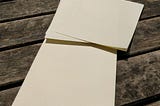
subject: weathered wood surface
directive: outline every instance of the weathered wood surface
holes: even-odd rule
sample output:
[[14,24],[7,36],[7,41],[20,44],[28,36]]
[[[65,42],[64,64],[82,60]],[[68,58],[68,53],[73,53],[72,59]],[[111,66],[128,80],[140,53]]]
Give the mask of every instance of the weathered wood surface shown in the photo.
[[[15,2],[7,3],[0,3],[0,22],[6,21],[7,20],[18,19],[20,17],[33,16],[37,14],[41,14],[48,13],[55,11],[58,5],[59,1],[60,0],[15,0]],[[145,6],[143,13],[141,17],[141,19],[155,16],[160,15],[160,8],[159,10],[160,4],[160,0],[132,0],[130,1],[140,2],[146,5]],[[5,14],[4,12],[5,10]]]
[[42,16],[31,18],[20,20],[10,22],[2,23],[0,25],[0,49],[5,47],[10,46],[21,44],[23,44],[27,42],[30,42],[43,39],[46,31],[49,25],[50,24],[53,17],[53,15],[46,15]]
[[16,19],[20,17],[24,18],[25,17],[32,16],[40,14],[45,13],[56,11],[57,5],[58,7],[59,0],[15,0],[15,2],[7,3],[0,3],[0,22],[2,22],[6,20],[6,21],[9,20]]
[[160,93],[160,50],[153,52],[137,56],[129,58],[125,60],[122,60],[118,61],[117,70],[117,87],[116,92],[117,90],[116,99],[116,104],[125,104],[131,102],[148,97],[152,96],[156,94]]
[[129,54],[134,54],[139,52],[144,51],[150,50],[156,48],[160,48],[160,17],[155,17],[157,18],[154,18],[142,21],[139,22],[137,27],[133,38],[133,42],[131,43],[131,47],[129,51]]
[[[160,51],[156,51],[150,53],[132,57],[126,60],[120,60],[118,61],[117,72],[117,83],[116,102],[117,106],[131,102],[151,96],[160,93]],[[32,45],[19,48],[11,50],[8,50],[0,53],[0,59],[1,57],[0,64],[0,70],[1,68],[0,75],[0,84],[11,82],[16,80],[20,80],[24,79],[35,56],[40,46],[40,44],[34,44],[36,45]]]
[[13,0],[0,0],[0,4],[3,3],[9,3],[15,1]]
[[[38,40],[42,40],[44,37],[46,31],[53,17],[53,14],[49,15],[47,15],[31,18],[9,22],[3,23],[0,24],[0,49],[5,47],[10,46],[21,44]],[[144,51],[148,51],[155,48],[160,48],[160,17],[158,17],[154,18],[145,20],[139,22],[135,33],[134,36],[133,42],[131,43],[131,47],[128,53],[130,55],[143,52]]]
[[160,14],[160,0],[129,0],[131,1],[138,2],[144,4],[144,10],[142,14],[141,19],[152,17],[159,16]]
[[10,105],[14,102],[13,101],[15,98],[19,89],[19,87],[15,87],[17,88],[13,88],[6,90],[0,92],[0,106],[12,106]]
[[31,65],[33,60],[36,55],[37,51],[39,50],[40,44],[34,44],[36,45],[27,46],[15,49],[8,50],[6,51],[0,52],[0,87],[6,83],[14,82],[20,80],[24,79]]

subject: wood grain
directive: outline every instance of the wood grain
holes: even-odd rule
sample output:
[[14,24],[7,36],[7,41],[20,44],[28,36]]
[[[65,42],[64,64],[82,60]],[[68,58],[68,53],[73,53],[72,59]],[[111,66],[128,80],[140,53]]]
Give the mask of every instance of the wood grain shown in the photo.
[[[129,58],[125,60],[122,60],[118,61],[117,68],[117,77],[116,102],[116,106],[121,106],[119,105],[130,103],[128,102],[133,102],[137,100],[145,98],[160,93],[160,50],[158,51],[152,52],[150,53],[137,56]],[[24,79],[39,48],[41,44],[34,44],[36,45],[32,45],[19,48],[11,50],[8,50],[0,53],[0,59],[1,57],[0,64],[0,84],[11,82],[16,80],[20,80]]]
[[33,60],[34,60],[34,56],[35,57],[37,52],[38,52],[40,45],[41,44],[34,44],[36,45],[27,46],[15,49],[9,50],[2,52],[0,52],[0,86],[5,84],[6,83],[14,82],[20,80],[24,79],[31,65]]
[[137,27],[133,38],[133,42],[131,43],[131,47],[129,51],[129,54],[134,54],[142,51],[146,51],[154,48],[160,48],[160,17],[155,17],[157,18],[154,18],[142,21],[139,22]]
[[118,61],[117,68],[117,87],[116,92],[117,90],[116,97],[116,102],[117,106],[118,106],[121,104],[126,104],[130,102],[133,102],[137,100],[152,96],[156,94],[160,93],[160,50],[158,51],[157,51],[141,55],[129,58],[125,60],[122,60]]
[[[53,17],[53,14],[49,15],[47,15],[31,18],[20,20],[5,23],[1,23],[0,26],[0,49],[6,47],[15,45],[22,44],[29,42],[35,41],[43,39],[46,31]],[[142,21],[139,22],[135,33],[133,38],[133,42],[131,43],[131,47],[128,52],[127,55],[138,54],[144,51],[149,51],[155,48],[160,48],[160,17],[155,17],[157,18],[154,18]],[[124,54],[126,54],[125,52]]]
[[6,20],[10,20],[15,19],[19,17],[23,17],[22,18],[27,16],[31,16],[37,14],[37,15],[40,14],[49,12],[54,11],[55,11],[58,5],[59,1],[60,0],[15,0],[15,2],[7,3],[0,4],[0,22]]
[[15,45],[23,44],[27,42],[30,42],[39,40],[44,39],[44,36],[47,29],[53,17],[53,15],[47,15],[43,16],[31,18],[15,21],[3,23],[0,24],[0,48],[2,48]]
[[11,105],[13,102],[16,96],[19,89],[19,87],[15,87],[17,88],[14,88],[6,90],[0,92],[0,106],[11,106]]
[[142,13],[141,19],[143,19],[151,17],[159,16],[160,14],[160,0],[129,0],[131,1],[140,3],[144,4],[144,9]]
[[[7,20],[17,19],[21,17],[22,18],[28,16],[33,16],[37,14],[49,13],[55,11],[58,6],[59,0],[15,0],[15,2],[6,3],[0,4],[0,22],[4,22],[2,21]],[[148,17],[152,17],[160,15],[159,6],[160,8],[160,0],[131,0],[131,1],[143,3],[145,5],[144,10],[142,14],[141,19],[148,18]]]

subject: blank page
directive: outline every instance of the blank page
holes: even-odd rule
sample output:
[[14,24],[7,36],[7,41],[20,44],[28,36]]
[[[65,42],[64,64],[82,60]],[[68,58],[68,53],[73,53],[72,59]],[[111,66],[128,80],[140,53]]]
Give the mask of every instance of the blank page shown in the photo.
[[116,49],[127,50],[128,47],[134,32],[140,15],[142,10],[143,6],[142,4],[135,3],[127,1],[117,0],[62,0],[60,3],[56,13],[53,19],[53,21],[48,31],[47,30],[47,34],[46,38],[53,38],[53,32],[60,33],[58,34],[64,35],[83,40],[87,42],[97,43],[98,44],[116,48]]
[[12,106],[114,106],[115,92],[116,67],[116,51],[112,50],[109,52],[103,48],[98,48],[95,44],[93,48],[92,46],[72,45],[55,44],[51,43],[44,43],[41,47],[24,82]]

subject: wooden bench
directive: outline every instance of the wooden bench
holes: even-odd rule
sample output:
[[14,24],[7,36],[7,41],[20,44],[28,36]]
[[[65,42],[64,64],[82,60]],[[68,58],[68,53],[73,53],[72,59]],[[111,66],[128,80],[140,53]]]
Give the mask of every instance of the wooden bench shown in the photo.
[[[59,2],[59,0],[0,0],[0,106],[11,106],[12,103],[35,57],[44,39],[45,33],[53,17]],[[137,27],[131,44],[129,49],[127,53],[119,51],[118,54],[117,73],[116,96],[116,106],[160,106],[160,0],[131,0],[135,2],[140,2],[146,4]]]

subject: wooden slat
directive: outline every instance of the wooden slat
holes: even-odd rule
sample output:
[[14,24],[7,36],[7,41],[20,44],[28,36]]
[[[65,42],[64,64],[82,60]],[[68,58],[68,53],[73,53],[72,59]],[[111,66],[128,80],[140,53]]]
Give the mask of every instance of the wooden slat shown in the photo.
[[41,44],[36,44],[34,45],[28,46],[15,49],[9,50],[8,51],[0,52],[0,86],[5,84],[6,83],[14,82],[20,80],[24,79],[31,65],[33,60],[36,55],[37,51],[38,52],[40,45]]
[[133,42],[131,43],[131,47],[129,51],[129,54],[134,54],[142,51],[146,51],[154,48],[160,48],[160,17],[156,17],[158,18],[154,18],[146,20],[139,22],[137,27],[133,38]]
[[160,54],[160,50],[158,51],[157,51],[141,55],[137,56],[124,60],[122,60],[118,61],[117,70],[117,87],[116,92],[117,90],[116,97],[116,102],[117,106],[119,106],[119,104],[126,104],[130,102],[133,102],[137,100],[152,96],[156,94],[160,93]]
[[131,0],[129,1],[138,2],[144,4],[144,9],[142,14],[141,19],[152,17],[159,16],[160,14],[160,7],[159,3],[160,5],[160,0]]
[[[122,60],[118,61],[117,72],[117,80],[116,99],[116,106],[120,106],[120,104],[124,104],[136,101],[137,100],[145,98],[160,93],[160,63],[160,50],[158,51],[157,51],[146,54],[133,57],[126,60]],[[0,59],[1,57],[0,64],[0,85],[6,83],[12,82],[16,80],[20,80],[24,79],[35,56],[40,46],[40,44],[35,44],[37,45],[33,45],[5,51],[0,53]]]
[[11,106],[11,105],[15,98],[19,89],[19,87],[15,87],[17,88],[14,88],[6,90],[0,92],[0,106]]
[[[46,31],[52,19],[53,15],[45,15],[43,16],[37,17],[20,20],[5,23],[1,23],[0,26],[0,49],[6,47],[21,44],[23,44],[27,42],[30,42],[38,40],[43,39]],[[159,31],[160,25],[160,17],[158,17],[156,18],[150,19],[139,22],[135,33],[134,36],[133,42],[131,44],[131,48],[128,53],[130,55],[137,53],[142,53],[140,52],[145,51],[160,47],[160,29]]]
[[31,18],[15,21],[5,23],[1,23],[0,26],[0,48],[2,48],[15,45],[22,44],[27,43],[25,42],[30,42],[38,40],[43,39],[46,31],[53,17],[53,15],[44,15],[46,16],[34,17],[36,18]]
[[0,0],[0,4],[3,3],[8,3],[16,1],[14,0]]
[[23,17],[22,18],[27,16],[31,16],[37,14],[45,13],[48,12],[55,11],[58,5],[59,1],[60,0],[15,0],[15,2],[7,3],[0,4],[0,22],[6,20],[10,20],[15,19],[19,17]]
[[[0,4],[0,21],[8,20],[9,19],[15,19],[21,17],[31,16],[37,14],[47,13],[53,11],[55,11],[58,5],[59,1],[60,0],[15,0],[15,2],[8,3],[2,4]],[[130,0],[132,1],[139,2],[145,4],[145,6],[141,19],[160,15],[160,9],[159,3],[160,5],[160,0]]]

